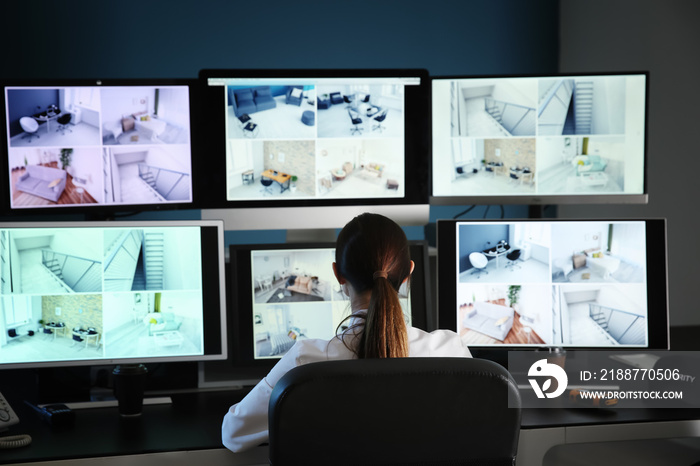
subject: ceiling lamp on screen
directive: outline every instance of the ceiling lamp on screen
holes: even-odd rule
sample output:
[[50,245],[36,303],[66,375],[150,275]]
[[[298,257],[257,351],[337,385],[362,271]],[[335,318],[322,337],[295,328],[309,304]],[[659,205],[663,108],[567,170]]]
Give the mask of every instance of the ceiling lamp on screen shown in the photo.
[[545,204],[568,203],[646,203],[645,152],[648,73],[627,73],[612,75],[568,75],[532,77],[447,77],[432,79],[433,137],[432,204]]

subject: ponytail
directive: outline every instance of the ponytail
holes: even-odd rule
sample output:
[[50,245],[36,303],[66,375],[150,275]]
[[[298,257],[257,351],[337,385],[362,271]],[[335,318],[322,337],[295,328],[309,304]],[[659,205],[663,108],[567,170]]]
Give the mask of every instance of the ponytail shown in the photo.
[[397,292],[392,286],[385,272],[377,272],[385,274],[375,278],[364,326],[357,350],[358,359],[409,357],[407,330]]

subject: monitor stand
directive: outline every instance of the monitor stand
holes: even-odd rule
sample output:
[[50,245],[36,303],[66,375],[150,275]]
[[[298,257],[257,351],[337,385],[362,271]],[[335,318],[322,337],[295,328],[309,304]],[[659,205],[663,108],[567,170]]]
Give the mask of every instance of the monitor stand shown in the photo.
[[335,243],[337,238],[337,233],[336,229],[294,229],[286,231],[286,243]]

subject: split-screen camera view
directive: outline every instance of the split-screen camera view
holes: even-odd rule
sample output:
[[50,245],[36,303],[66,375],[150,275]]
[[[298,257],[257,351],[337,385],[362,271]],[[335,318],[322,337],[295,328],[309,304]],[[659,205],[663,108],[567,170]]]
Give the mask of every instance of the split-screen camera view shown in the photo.
[[[285,354],[298,339],[314,338],[327,340],[346,329],[349,323],[346,319],[350,314],[350,304],[348,299],[333,273],[334,249],[311,249],[269,250],[251,251],[252,276],[254,353],[256,358],[278,358]],[[398,294],[408,323],[410,324],[410,305],[408,287],[404,284]]]
[[614,346],[644,346],[647,342],[646,242],[644,222],[536,222],[464,224],[458,226],[458,241],[457,328],[466,345],[517,345],[609,347]]
[[149,227],[145,228],[72,228],[0,230],[0,361],[8,363],[167,356],[203,354],[203,330],[200,231],[198,227],[180,227],[174,228]]
[[645,75],[630,76],[588,76],[584,77],[439,80],[433,82],[433,182],[435,196],[565,194],[616,194],[643,193],[645,114]]
[[405,192],[404,143],[404,85],[397,81],[378,84],[357,80],[353,84],[346,81],[330,84],[328,80],[302,84],[290,81],[288,85],[263,85],[232,80],[226,88],[227,154],[227,200],[242,200],[312,198],[360,198],[403,197]]
[[13,208],[29,208],[39,206],[74,206],[88,204],[151,204],[192,201],[189,91],[186,86],[158,87],[124,87],[7,88],[6,103],[10,174],[11,203]]

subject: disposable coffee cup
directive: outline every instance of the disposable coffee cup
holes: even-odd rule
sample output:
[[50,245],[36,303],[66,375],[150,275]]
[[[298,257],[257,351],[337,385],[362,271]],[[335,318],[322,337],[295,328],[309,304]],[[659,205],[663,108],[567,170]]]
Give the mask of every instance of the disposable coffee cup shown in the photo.
[[121,416],[126,417],[140,416],[142,412],[145,385],[148,369],[142,364],[137,365],[117,365],[113,371],[114,379],[114,390],[118,405],[118,411]]

